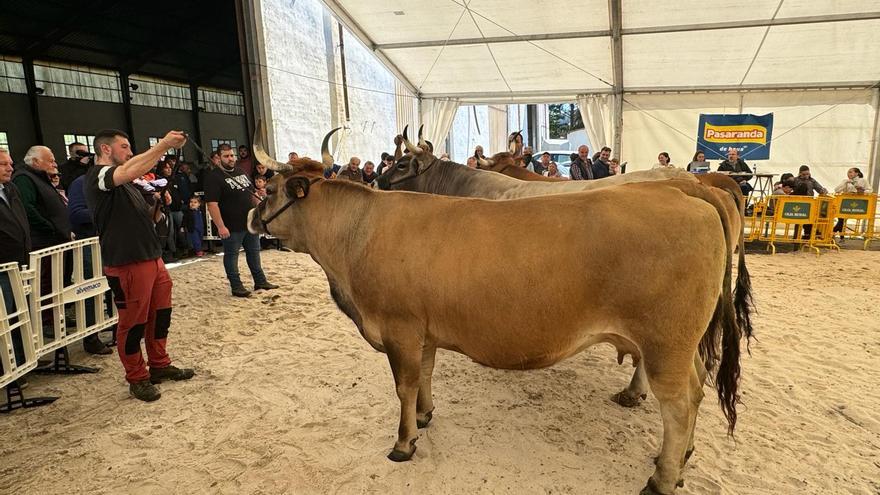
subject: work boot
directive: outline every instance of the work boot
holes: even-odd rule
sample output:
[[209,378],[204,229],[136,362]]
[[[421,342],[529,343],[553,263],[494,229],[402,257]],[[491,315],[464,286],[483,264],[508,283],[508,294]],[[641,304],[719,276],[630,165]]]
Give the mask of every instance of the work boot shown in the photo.
[[83,345],[84,349],[87,353],[100,355],[104,355],[111,354],[112,350],[103,343],[100,339],[97,334],[93,334],[88,336],[83,339]]
[[266,281],[261,283],[256,283],[254,286],[254,290],[269,290],[276,289],[280,286],[274,284],[268,283],[270,282]]
[[157,384],[167,380],[178,381],[191,379],[195,373],[193,369],[181,369],[171,365],[161,368],[150,368],[149,372],[150,374],[150,382]]
[[160,398],[161,394],[157,388],[151,383],[151,379],[134,382],[130,384],[130,394],[134,397],[145,402],[151,402]]
[[250,296],[251,292],[246,289],[242,286],[235,286],[237,287],[232,287],[232,295],[235,297],[239,297],[246,298]]

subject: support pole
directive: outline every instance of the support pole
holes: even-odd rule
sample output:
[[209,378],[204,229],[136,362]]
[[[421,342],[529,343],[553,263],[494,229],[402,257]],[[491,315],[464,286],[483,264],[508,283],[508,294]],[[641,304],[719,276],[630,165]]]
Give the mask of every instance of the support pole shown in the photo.
[[872,136],[871,149],[869,157],[870,163],[869,177],[872,184],[872,190],[877,193],[880,188],[880,86],[873,88],[873,107],[875,111],[875,115]]
[[121,94],[122,103],[126,128],[126,132],[128,135],[131,148],[133,153],[137,153],[137,141],[134,132],[133,119],[131,107],[131,101],[129,77],[129,73],[125,71],[120,71],[119,73]]
[[198,95],[198,87],[194,84],[190,84],[189,86],[191,101],[191,113],[193,124],[193,133],[188,137],[195,142],[198,155],[198,160],[193,160],[194,163],[206,162],[209,157],[203,156],[201,152],[202,148],[202,142],[200,122],[200,111]]
[[[622,43],[622,0],[609,0],[609,11],[611,34],[613,80],[612,113],[613,124],[612,157],[620,158],[620,150],[622,137],[623,123],[623,66]],[[600,143],[593,143],[594,147],[598,147]]]
[[25,58],[22,62],[24,73],[27,92],[32,120],[34,131],[35,142],[40,145],[44,144],[43,135],[39,113],[38,96],[36,90],[35,76],[33,63],[33,59],[29,58]]

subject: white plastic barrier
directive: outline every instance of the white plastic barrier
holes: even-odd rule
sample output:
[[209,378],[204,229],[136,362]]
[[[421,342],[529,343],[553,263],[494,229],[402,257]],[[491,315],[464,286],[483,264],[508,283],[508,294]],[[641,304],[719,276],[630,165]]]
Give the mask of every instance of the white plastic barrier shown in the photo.
[[[102,263],[98,238],[94,237],[30,252],[30,269],[24,274],[30,285],[30,318],[36,343],[36,354],[41,356],[116,324],[118,320],[115,306],[110,304],[109,315],[105,309],[105,294],[111,289],[102,273]],[[65,305],[73,304],[76,326],[69,326],[65,320]],[[48,277],[50,283],[48,287],[43,287],[44,270],[50,270]],[[65,285],[65,261],[71,284]],[[87,301],[91,301],[90,309],[87,313]]]
[[[0,389],[36,367],[38,355],[36,351],[36,343],[30,320],[30,311],[27,301],[26,293],[18,263],[13,262],[0,265],[0,277],[8,277],[9,286],[4,290],[0,290],[0,364],[2,364],[2,374],[0,374]],[[24,360],[20,363],[15,355],[13,344],[13,333],[20,334],[22,349],[24,353]],[[7,311],[7,303],[12,303],[12,312]]]

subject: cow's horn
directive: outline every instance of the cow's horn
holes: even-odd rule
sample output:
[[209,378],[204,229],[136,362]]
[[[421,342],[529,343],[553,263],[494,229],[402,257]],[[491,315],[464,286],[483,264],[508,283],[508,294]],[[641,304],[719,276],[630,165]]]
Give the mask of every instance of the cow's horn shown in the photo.
[[428,149],[428,145],[424,139],[423,134],[424,124],[422,124],[419,129],[418,136],[418,143],[420,147],[423,147],[423,149]]
[[403,133],[403,142],[406,147],[407,151],[413,154],[418,155],[424,151],[422,149],[412,144],[409,140],[407,134],[408,126],[406,126]]
[[333,158],[329,151],[329,142],[332,135],[336,132],[342,128],[338,127],[328,132],[323,140],[321,150],[322,162],[324,166],[325,171],[333,169]]
[[261,163],[271,170],[280,172],[292,170],[293,167],[289,164],[280,162],[270,157],[263,149],[264,131],[261,120],[259,120],[256,127],[253,146],[254,154],[259,164]]
[[493,162],[490,160],[481,157],[477,157],[477,161],[480,166],[484,168],[488,168],[492,166]]
[[516,154],[517,149],[516,138],[518,135],[521,136],[521,131],[517,131],[509,135],[508,141],[509,147],[509,152],[512,154]]

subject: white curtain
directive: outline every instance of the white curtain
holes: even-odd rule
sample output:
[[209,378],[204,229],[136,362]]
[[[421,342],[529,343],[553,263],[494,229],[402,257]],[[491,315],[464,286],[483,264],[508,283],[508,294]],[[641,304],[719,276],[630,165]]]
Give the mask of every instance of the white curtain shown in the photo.
[[507,106],[501,106],[489,105],[489,124],[490,144],[489,149],[485,150],[486,156],[500,152],[507,151],[508,149],[507,139],[508,135],[508,123]]
[[400,133],[406,125],[411,129],[417,129],[419,124],[418,100],[405,86],[395,79],[395,102],[397,118],[397,132]]
[[614,107],[614,97],[611,95],[578,95],[577,100],[578,106],[585,126],[585,130],[593,152],[597,151],[604,146],[612,146],[613,139]]
[[435,150],[439,150],[444,149],[446,139],[454,121],[460,100],[447,98],[443,99],[421,99],[421,122],[425,125],[424,134],[424,138],[432,142]]

